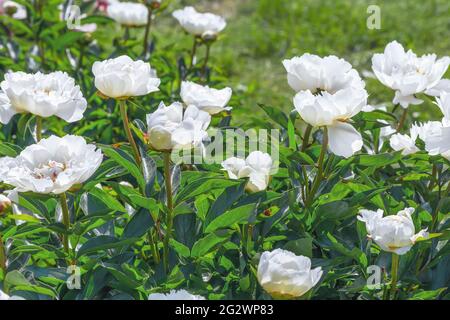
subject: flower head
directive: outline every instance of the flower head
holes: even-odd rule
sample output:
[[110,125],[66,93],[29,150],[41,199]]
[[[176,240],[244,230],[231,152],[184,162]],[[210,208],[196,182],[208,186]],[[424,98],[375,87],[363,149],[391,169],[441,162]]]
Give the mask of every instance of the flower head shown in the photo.
[[361,134],[347,121],[361,111],[367,103],[367,94],[364,83],[355,69],[346,61],[333,56],[329,56],[324,58],[309,54],[283,61],[288,74],[289,85],[298,92],[294,98],[294,106],[304,121],[313,126],[328,126],[329,149],[335,154],[340,156],[349,157],[362,148],[363,144]]
[[148,136],[148,140],[151,147],[156,150],[161,151],[169,151],[176,148],[179,149],[203,148],[203,141],[207,139],[208,135],[206,131],[211,120],[211,116],[206,112],[200,110],[193,105],[188,106],[183,114],[183,104],[176,102],[167,107],[162,101],[157,110],[151,114],[147,114]]
[[0,214],[1,214],[7,210],[11,205],[11,200],[9,198],[2,194],[0,194]]
[[372,68],[379,81],[388,87],[396,91],[394,101],[395,104],[400,104],[403,108],[407,108],[411,104],[419,104],[424,101],[416,98],[414,95],[431,89],[437,85],[446,71],[450,63],[450,57],[445,57],[440,59],[434,54],[430,54],[419,57],[410,50],[406,52],[400,43],[393,41],[386,46],[383,54],[375,54],[372,59]]
[[0,301],[9,300],[26,300],[22,297],[18,296],[10,296],[2,291],[1,289],[0,292]]
[[246,188],[249,192],[256,192],[264,190],[268,187],[273,161],[269,154],[259,151],[255,151],[250,153],[245,160],[237,157],[232,157],[222,162],[223,170],[226,170],[230,179],[249,178]]
[[15,19],[20,20],[26,19],[27,15],[26,8],[23,6],[13,1],[0,1],[0,14],[6,14],[10,16]]
[[31,113],[43,117],[57,116],[68,122],[74,122],[82,119],[83,114],[87,107],[87,103],[80,90],[79,86],[75,85],[75,81],[67,73],[58,71],[48,74],[44,74],[39,72],[35,74],[29,74],[22,72],[13,72],[5,74],[5,80],[0,83],[0,122],[4,124],[8,123],[14,114],[21,113]]
[[262,254],[259,263],[257,273],[257,277],[260,284],[265,290],[275,298],[296,298],[305,294],[318,283],[323,273],[320,267],[311,270],[311,261],[308,257],[296,255],[292,252],[280,249],[277,249],[270,252],[267,251]]
[[402,255],[408,252],[416,241],[421,238],[427,238],[428,234],[425,229],[416,234],[414,224],[411,215],[414,211],[414,208],[407,208],[398,212],[397,215],[391,215],[383,217],[383,211],[379,209],[378,211],[361,210],[358,219],[366,224],[366,228],[368,235],[375,243],[379,245],[382,250]]
[[217,15],[210,13],[200,13],[196,11],[193,7],[186,7],[183,9],[174,11],[173,16],[187,32],[197,36],[210,35],[216,35],[226,27],[226,21],[221,17]]
[[232,92],[231,88],[225,88],[220,90],[201,85],[187,81],[182,82],[181,91],[180,95],[183,101],[187,106],[192,105],[196,106],[199,109],[207,112],[212,115],[220,112],[224,110],[231,110],[227,105],[231,98]]
[[129,97],[145,95],[159,90],[160,79],[156,77],[154,69],[152,71],[150,64],[140,60],[134,61],[128,56],[124,55],[117,58],[105,60],[100,62],[93,63],[92,71],[95,77],[95,85],[102,95],[117,99],[125,99]]
[[181,290],[175,291],[177,290],[171,290],[170,293],[166,294],[158,293],[154,293],[149,295],[148,300],[206,300],[205,298],[199,295],[194,295],[185,290]]
[[108,4],[106,9],[108,16],[116,21],[122,25],[129,27],[134,27],[145,26],[147,23],[148,14],[148,10],[145,5],[140,3],[126,2],[116,2]]
[[83,183],[91,177],[100,165],[103,157],[101,151],[91,144],[87,144],[83,137],[68,135],[61,138],[56,136],[52,136],[26,148],[15,158],[5,157],[0,159],[0,167],[8,168],[1,173],[0,180],[15,187],[18,192],[32,192],[44,194],[59,194],[68,190],[74,185]]

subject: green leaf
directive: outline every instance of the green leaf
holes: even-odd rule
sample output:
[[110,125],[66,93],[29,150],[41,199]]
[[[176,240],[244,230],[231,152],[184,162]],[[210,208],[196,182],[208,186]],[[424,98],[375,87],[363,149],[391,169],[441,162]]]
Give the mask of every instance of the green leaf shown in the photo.
[[232,230],[218,230],[213,233],[211,233],[196,242],[195,243],[191,251],[191,256],[196,258],[201,257],[212,251],[212,250],[222,243],[228,240],[231,235],[234,231]]
[[228,211],[214,219],[210,224],[206,226],[205,232],[207,233],[212,232],[218,229],[225,228],[229,227],[236,223],[247,221],[254,212],[255,212],[256,204],[252,203],[254,204],[250,204],[232,209],[232,210]]
[[121,240],[111,236],[101,235],[90,239],[83,244],[77,253],[77,257],[81,257],[81,256],[99,251],[117,248],[134,243],[139,239],[135,238],[129,238]]

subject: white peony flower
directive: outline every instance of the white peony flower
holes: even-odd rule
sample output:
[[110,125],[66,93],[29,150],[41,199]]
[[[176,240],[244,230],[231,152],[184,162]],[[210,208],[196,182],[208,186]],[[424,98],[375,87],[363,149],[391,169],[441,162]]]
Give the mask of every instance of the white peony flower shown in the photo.
[[62,138],[55,136],[43,139],[38,143],[27,147],[15,158],[5,157],[0,159],[0,167],[6,167],[7,169],[0,177],[0,181],[13,186],[20,192],[32,192],[44,194],[60,194],[67,191],[74,185],[83,183],[91,177],[100,165],[103,157],[101,151],[91,144],[87,144],[83,137],[68,135]]
[[321,94],[315,95],[309,90],[298,92],[294,98],[294,104],[295,108],[305,122],[315,127],[326,126],[328,130],[328,138],[330,151],[337,155],[348,158],[361,149],[363,145],[362,135],[347,121],[361,111],[362,107],[366,104],[367,92],[363,89],[356,90],[352,88],[345,88],[334,93],[322,92]]
[[427,133],[422,139],[423,139],[425,143],[425,149],[432,155],[436,155],[440,154],[447,159],[450,160],[450,92],[441,92],[439,98],[436,98],[436,103],[440,109],[444,116],[441,122],[435,122],[437,121],[429,122],[428,125],[422,131]]
[[12,205],[11,200],[9,198],[2,194],[0,194],[0,215],[3,212]]
[[210,13],[201,13],[197,12],[194,8],[189,6],[181,10],[177,10],[172,13],[173,17],[178,20],[181,26],[188,32],[196,36],[202,36],[208,34],[216,35],[226,27],[226,23],[225,19],[217,15]]
[[129,27],[134,27],[145,26],[147,23],[148,15],[148,11],[147,7],[143,4],[139,3],[127,2],[117,2],[115,3],[110,3],[107,7],[106,11],[108,16],[114,20],[122,25]]
[[250,178],[245,188],[250,192],[256,192],[264,190],[267,188],[270,181],[270,175],[273,163],[272,159],[269,154],[259,151],[255,151],[250,153],[245,160],[236,157],[232,157],[222,162],[223,170],[226,170],[230,179]]
[[450,93],[450,79],[441,79],[435,86],[425,91],[425,94],[436,97],[438,97],[442,94],[440,93]]
[[230,110],[231,108],[226,106],[231,98],[232,92],[231,88],[225,88],[220,90],[211,88],[187,81],[183,81],[181,87],[181,92],[180,94],[183,101],[187,106],[191,105],[195,106],[201,110],[205,111],[212,115],[220,112],[226,110]]
[[403,108],[407,108],[411,104],[419,104],[424,101],[416,98],[415,94],[426,92],[437,85],[446,71],[450,63],[450,57],[445,57],[438,60],[435,54],[430,54],[419,57],[410,50],[406,52],[400,43],[393,41],[386,46],[383,54],[375,54],[372,59],[372,68],[379,81],[388,87],[396,91],[394,101],[395,104],[400,104]]
[[319,93],[323,91],[333,94],[343,89],[349,88],[364,89],[365,85],[356,70],[352,68],[351,64],[346,61],[335,56],[321,57],[307,53],[299,57],[295,57],[289,60],[284,60],[283,64],[287,72],[288,84],[297,92],[309,90],[313,94]]
[[194,295],[185,290],[181,290],[175,291],[177,290],[171,290],[170,293],[166,294],[158,293],[154,293],[149,295],[148,300],[206,300],[205,298],[199,295]]
[[334,56],[330,56],[322,58],[314,55],[304,54],[303,56],[283,61],[285,67],[288,73],[288,81],[290,86],[298,92],[294,98],[294,104],[296,109],[305,122],[313,126],[328,126],[329,149],[335,154],[340,156],[349,157],[362,148],[363,143],[361,134],[354,129],[347,121],[362,110],[367,103],[367,94],[364,83],[357,72],[349,63]]
[[416,234],[414,224],[411,215],[414,211],[414,208],[407,208],[398,212],[397,215],[390,215],[383,218],[383,211],[379,209],[378,211],[361,210],[358,219],[366,224],[366,228],[368,235],[375,243],[379,245],[382,250],[402,255],[408,252],[416,241],[421,238],[427,238],[428,234],[425,229]]
[[392,135],[390,139],[390,145],[393,150],[398,151],[402,151],[402,155],[406,156],[407,155],[413,154],[421,150],[416,146],[416,144],[417,134],[412,134],[410,135],[397,133],[397,134]]
[[167,107],[162,101],[157,110],[151,114],[147,114],[148,136],[148,140],[151,147],[156,150],[161,151],[169,151],[176,148],[180,149],[203,148],[203,141],[208,138],[208,134],[206,130],[211,120],[211,116],[205,112],[192,105],[188,106],[183,115],[183,104],[176,102]]
[[0,292],[0,301],[9,300],[26,300],[22,297],[18,296],[10,296],[2,291],[1,289]]
[[57,116],[68,122],[74,122],[82,119],[83,114],[87,107],[87,103],[80,90],[79,86],[75,85],[75,81],[67,73],[58,71],[48,74],[43,74],[39,72],[35,74],[29,74],[22,72],[10,72],[5,75],[5,80],[0,83],[0,122],[4,124],[8,123],[14,114],[21,113],[31,113],[43,117]]
[[27,18],[27,14],[26,9],[25,7],[13,1],[0,1],[0,14],[5,13],[9,15],[13,18],[18,20],[22,20]]
[[257,277],[260,284],[272,297],[277,298],[291,299],[299,297],[306,293],[318,283],[323,273],[320,267],[311,270],[311,261],[308,257],[296,255],[292,252],[280,249],[277,249],[270,252],[264,252],[261,256],[258,267],[257,273]]
[[101,62],[96,62],[93,64],[92,71],[95,77],[95,85],[102,95],[107,97],[119,99],[125,99],[129,97],[145,95],[159,90],[160,79],[155,76],[155,71],[151,69],[151,65],[140,60],[134,61],[128,56],[124,55],[117,58],[105,60]]

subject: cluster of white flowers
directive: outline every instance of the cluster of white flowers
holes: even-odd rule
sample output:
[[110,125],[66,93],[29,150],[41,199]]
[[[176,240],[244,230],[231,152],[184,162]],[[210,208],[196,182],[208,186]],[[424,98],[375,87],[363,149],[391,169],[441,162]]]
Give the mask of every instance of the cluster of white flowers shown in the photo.
[[390,144],[393,149],[397,151],[401,150],[403,155],[413,154],[421,150],[416,145],[418,137],[424,142],[426,151],[431,155],[440,155],[450,160],[450,92],[440,92],[440,97],[436,97],[436,102],[443,114],[443,117],[441,121],[431,121],[420,124],[413,124],[410,130],[410,135],[397,133],[391,136],[390,140]]
[[297,93],[294,98],[294,104],[295,108],[305,122],[314,127],[327,127],[330,152],[340,156],[349,157],[362,148],[363,144],[361,134],[349,122],[352,117],[359,113],[367,103],[367,94],[364,83],[355,69],[346,61],[335,56],[328,56],[323,58],[309,54],[304,54],[303,56],[283,61],[288,75],[288,83]]

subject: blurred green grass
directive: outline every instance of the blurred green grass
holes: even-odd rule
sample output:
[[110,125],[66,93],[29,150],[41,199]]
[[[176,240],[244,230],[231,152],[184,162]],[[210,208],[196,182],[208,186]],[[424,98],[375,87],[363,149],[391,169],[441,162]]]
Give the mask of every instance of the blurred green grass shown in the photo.
[[[179,50],[191,50],[192,39],[179,30],[181,29],[170,15],[173,10],[188,5],[194,5],[199,11],[208,10],[225,16],[229,24],[212,50],[212,62],[228,79],[235,92],[242,93],[241,104],[234,109],[236,115],[261,115],[256,103],[262,103],[278,107],[286,111],[291,110],[293,93],[287,84],[285,72],[281,60],[308,52],[320,55],[334,54],[347,59],[360,73],[371,70],[371,56],[377,52],[382,52],[388,42],[396,40],[419,54],[435,52],[439,57],[450,54],[450,0],[429,0],[425,1],[411,0],[349,0],[231,0],[213,1],[173,0],[169,8],[158,20],[155,33],[157,41],[165,45],[174,44]],[[372,105],[392,101],[393,92],[385,88],[375,80],[368,78],[366,81]],[[366,12],[369,5],[378,5],[381,10],[381,30],[369,30],[365,24],[370,14]],[[427,119],[440,116],[438,112],[428,101],[426,112],[422,112],[418,119]]]

